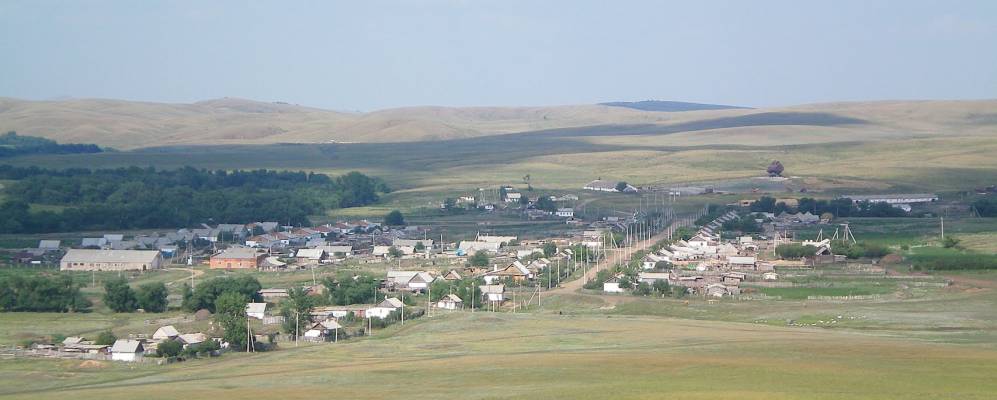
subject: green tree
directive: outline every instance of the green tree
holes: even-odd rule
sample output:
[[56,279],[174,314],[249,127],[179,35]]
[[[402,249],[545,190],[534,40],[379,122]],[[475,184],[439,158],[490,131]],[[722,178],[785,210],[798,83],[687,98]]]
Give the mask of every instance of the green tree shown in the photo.
[[390,246],[387,253],[389,257],[396,258],[401,258],[404,254],[402,251],[395,246]]
[[398,210],[393,210],[387,214],[384,218],[384,224],[388,226],[401,226],[405,225],[405,221],[402,213]]
[[166,311],[168,303],[167,297],[168,293],[167,289],[164,283],[160,282],[153,282],[139,286],[135,295],[138,306],[147,312],[154,312],[158,313]]
[[549,242],[544,244],[543,249],[543,253],[545,257],[552,257],[556,254],[557,254],[558,249],[555,243],[551,242]]
[[103,297],[103,301],[112,311],[119,312],[134,312],[138,307],[137,300],[134,292],[130,287],[124,278],[117,278],[106,281],[104,285],[105,293]]
[[117,341],[117,337],[109,330],[99,333],[94,343],[98,345],[107,346],[113,345]]
[[422,252],[425,251],[426,247],[421,241],[418,241],[414,247],[414,251],[418,252]]
[[181,300],[182,298],[181,308],[187,310],[191,310],[192,307],[193,291],[189,283],[184,282],[181,287]]
[[280,315],[283,316],[282,330],[288,334],[303,334],[310,326],[313,321],[310,313],[315,301],[303,288],[297,287],[288,291],[288,297],[281,301],[280,306]]
[[221,294],[214,302],[215,308],[215,321],[223,330],[223,340],[229,343],[232,350],[245,350],[250,339],[246,329],[247,325],[246,306],[248,298],[239,292],[229,291]]
[[179,342],[174,340],[168,340],[158,344],[156,352],[157,356],[162,357],[174,357],[179,356],[183,349],[183,345]]
[[485,267],[489,265],[489,257],[487,252],[479,250],[474,255],[470,257],[468,261],[472,266],[481,267]]

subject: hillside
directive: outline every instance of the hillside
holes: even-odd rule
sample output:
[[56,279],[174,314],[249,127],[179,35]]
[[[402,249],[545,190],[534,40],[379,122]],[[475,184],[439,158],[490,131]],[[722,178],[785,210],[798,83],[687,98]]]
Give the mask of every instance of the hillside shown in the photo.
[[[536,107],[407,107],[363,113],[346,113],[283,103],[271,103],[229,98],[185,104],[175,104],[96,99],[79,99],[60,101],[32,101],[4,98],[0,100],[0,130],[48,138],[63,143],[91,143],[125,150],[170,145],[307,143],[353,142],[378,143],[448,140],[527,132],[532,135],[587,136],[645,135],[655,142],[668,139],[671,146],[677,138],[686,136],[695,143],[700,136],[696,131],[723,141],[727,136],[737,141],[750,141],[757,137],[768,141],[770,132],[781,132],[774,144],[807,142],[808,135],[816,135],[817,142],[866,140],[885,138],[993,134],[997,128],[997,101],[897,101],[818,104],[779,108],[753,109],[738,108],[673,112],[645,111],[628,107],[589,105]],[[828,128],[815,133],[806,126]],[[829,129],[834,131],[833,136],[824,135]]]
[[677,112],[707,110],[738,109],[744,109],[749,107],[732,106],[728,105],[709,104],[671,101],[645,100],[646,101],[628,102],[613,102],[599,103],[601,105],[630,108],[644,111]]

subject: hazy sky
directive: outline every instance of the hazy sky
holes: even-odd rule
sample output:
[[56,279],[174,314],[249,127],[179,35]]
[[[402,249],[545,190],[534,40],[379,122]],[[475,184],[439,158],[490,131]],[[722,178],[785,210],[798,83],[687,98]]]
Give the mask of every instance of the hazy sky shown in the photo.
[[997,98],[997,1],[621,1],[360,1],[351,2],[175,1],[4,1],[0,2],[0,96],[39,99],[94,97],[173,102],[186,102],[229,96],[347,110],[365,110],[414,105],[538,105],[588,103],[618,100],[660,99],[762,106],[845,100]]

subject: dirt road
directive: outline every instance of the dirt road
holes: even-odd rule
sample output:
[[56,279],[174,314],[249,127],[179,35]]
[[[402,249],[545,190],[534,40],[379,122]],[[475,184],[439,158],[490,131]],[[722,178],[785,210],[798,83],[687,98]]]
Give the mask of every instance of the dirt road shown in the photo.
[[595,278],[599,271],[608,268],[614,264],[622,253],[631,249],[649,248],[659,241],[667,238],[669,233],[683,226],[691,226],[695,219],[694,217],[688,217],[674,221],[668,228],[646,240],[640,241],[630,248],[615,249],[607,253],[607,257],[601,261],[590,267],[588,271],[581,277],[571,281],[563,282],[560,287],[551,290],[545,293],[552,294],[567,293],[574,292],[582,288],[585,282]]

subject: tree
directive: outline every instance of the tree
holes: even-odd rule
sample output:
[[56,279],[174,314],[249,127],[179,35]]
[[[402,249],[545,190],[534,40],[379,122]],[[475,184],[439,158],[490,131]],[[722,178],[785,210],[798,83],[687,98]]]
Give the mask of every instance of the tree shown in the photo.
[[376,301],[376,294],[380,283],[374,277],[366,273],[358,275],[351,275],[347,273],[341,273],[337,278],[327,277],[323,280],[323,284],[326,288],[329,297],[329,301],[336,305],[343,305],[372,303]]
[[157,356],[162,357],[175,357],[181,354],[183,347],[181,343],[175,340],[168,340],[158,344],[156,352]]
[[424,242],[418,241],[413,248],[415,252],[422,252],[426,250],[426,246],[422,243]]
[[776,199],[768,196],[763,196],[758,201],[752,202],[749,209],[753,212],[765,212],[770,213],[774,211],[776,203]]
[[549,242],[544,244],[543,249],[543,253],[545,257],[552,257],[557,253],[558,249],[555,243],[551,242]]
[[662,294],[666,294],[670,292],[670,288],[667,280],[663,279],[659,279],[654,282],[652,286],[653,290]]
[[99,333],[94,343],[98,345],[107,346],[113,345],[117,341],[117,337],[109,330]]
[[110,279],[104,285],[105,293],[103,297],[103,301],[112,311],[119,312],[134,312],[138,307],[137,300],[134,292],[130,287],[124,278]]
[[784,259],[796,259],[804,257],[811,257],[815,256],[817,248],[811,245],[791,244],[784,244],[776,246],[775,253]]
[[390,246],[387,253],[389,257],[396,258],[401,258],[404,254],[402,251],[395,246]]
[[141,285],[138,289],[135,294],[138,306],[147,312],[154,312],[158,313],[166,311],[168,303],[167,297],[168,293],[167,289],[164,283],[160,282],[154,282]]
[[529,200],[527,196],[525,196],[521,195],[518,201],[521,205],[527,205],[529,204]]
[[192,307],[193,291],[189,283],[184,282],[181,287],[181,300],[182,298],[181,308],[189,311]]
[[768,175],[773,177],[780,176],[784,172],[784,167],[780,161],[775,160],[767,167],[766,171]]
[[489,259],[488,254],[484,251],[479,250],[468,260],[472,266],[481,267],[486,267],[489,263]]
[[616,184],[615,189],[617,192],[621,192],[621,193],[625,192],[628,187],[628,183],[624,181],[621,181]]
[[231,348],[235,350],[246,349],[249,339],[247,331],[247,318],[245,309],[248,299],[242,293],[231,291],[220,294],[215,301],[215,321],[223,330],[223,340],[229,343]]
[[550,196],[540,196],[534,206],[537,209],[549,212],[553,212],[557,211],[558,207],[556,203],[552,200],[551,200]]
[[193,312],[203,308],[214,313],[216,309],[215,303],[217,299],[222,293],[229,292],[235,292],[240,294],[247,299],[254,302],[263,301],[259,291],[263,288],[255,277],[248,275],[240,275],[235,277],[219,277],[211,279],[199,284],[193,292],[189,302],[183,307],[186,311]]
[[401,226],[405,225],[405,221],[402,213],[398,210],[393,210],[387,214],[384,218],[384,224],[388,226]]
[[303,334],[310,326],[312,322],[311,309],[314,305],[314,299],[306,293],[304,289],[297,287],[288,291],[288,297],[281,301],[280,306],[280,315],[283,316],[282,330],[288,334]]

